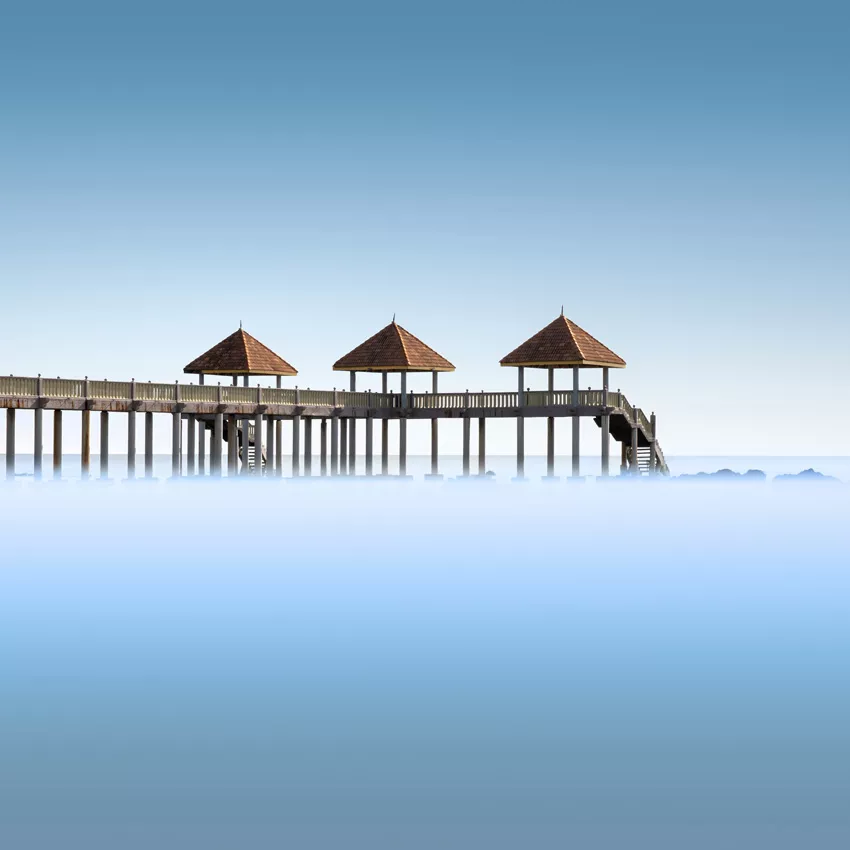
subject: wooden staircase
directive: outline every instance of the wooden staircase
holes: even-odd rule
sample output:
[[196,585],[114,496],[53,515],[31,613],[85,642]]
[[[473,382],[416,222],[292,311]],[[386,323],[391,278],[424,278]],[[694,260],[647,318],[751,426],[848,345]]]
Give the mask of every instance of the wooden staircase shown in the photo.
[[[256,457],[255,426],[253,422],[243,422],[242,426],[239,430],[239,456],[244,468],[247,461],[247,469],[252,472],[256,469]],[[260,457],[261,469],[265,469],[267,462],[267,458],[265,448],[261,443],[260,448]],[[246,457],[244,433],[247,424],[247,457]]]

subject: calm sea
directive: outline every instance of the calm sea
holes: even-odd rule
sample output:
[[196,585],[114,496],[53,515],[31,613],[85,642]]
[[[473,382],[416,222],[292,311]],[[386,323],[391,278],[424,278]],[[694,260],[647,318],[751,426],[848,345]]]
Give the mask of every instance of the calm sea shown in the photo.
[[[168,481],[170,458],[157,457],[157,483],[127,485],[117,456],[112,484],[34,484],[24,477],[0,489],[0,848],[106,850],[287,848],[402,849],[588,848],[842,850],[850,845],[850,581],[847,532],[850,490],[846,484],[721,484],[688,486],[658,481],[508,485],[420,481]],[[812,467],[850,481],[847,458],[670,458],[674,472],[759,468],[772,475]],[[512,460],[493,458],[497,483],[513,475]],[[540,458],[528,461],[529,477],[543,473]],[[448,458],[443,470],[456,475],[460,460]],[[426,472],[426,461],[416,458],[410,471]]]

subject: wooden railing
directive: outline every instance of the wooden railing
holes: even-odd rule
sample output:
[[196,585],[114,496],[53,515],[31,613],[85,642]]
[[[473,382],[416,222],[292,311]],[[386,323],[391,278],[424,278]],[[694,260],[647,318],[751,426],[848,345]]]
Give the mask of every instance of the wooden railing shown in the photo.
[[[41,397],[59,399],[93,399],[98,400],[206,403],[334,407],[355,407],[377,409],[396,409],[402,407],[402,395],[393,393],[359,392],[284,388],[252,387],[224,385],[172,384],[144,382],[122,382],[103,380],[44,378],[41,382]],[[519,406],[519,394],[515,392],[410,393],[406,396],[409,409],[478,409],[515,408]],[[575,406],[573,390],[528,390],[523,392],[523,405],[533,407],[553,405],[571,407]],[[39,397],[38,378],[8,376],[0,378],[0,396]],[[622,393],[608,391],[607,398],[609,407],[623,410],[630,420],[634,422],[634,410]],[[602,407],[604,395],[603,390],[580,390],[578,394],[578,406]],[[649,422],[641,411],[641,425],[650,434]]]

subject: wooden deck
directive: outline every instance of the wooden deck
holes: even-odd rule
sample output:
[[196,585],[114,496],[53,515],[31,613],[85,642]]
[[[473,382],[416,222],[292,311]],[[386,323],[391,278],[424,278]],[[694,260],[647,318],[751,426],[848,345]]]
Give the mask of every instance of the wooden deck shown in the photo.
[[[654,434],[652,421],[639,409],[632,406],[623,393],[600,390],[567,390],[512,392],[444,393],[390,393],[188,384],[174,384],[8,376],[0,378],[0,407],[9,410],[98,411],[108,413],[165,413],[204,420],[221,416],[245,419],[285,420],[289,419],[390,420],[428,420],[451,419],[591,417],[601,427],[607,416],[611,438],[629,446],[631,454],[653,452],[653,460],[648,471],[670,474],[662,450]],[[644,466],[635,460],[630,466],[639,474]]]

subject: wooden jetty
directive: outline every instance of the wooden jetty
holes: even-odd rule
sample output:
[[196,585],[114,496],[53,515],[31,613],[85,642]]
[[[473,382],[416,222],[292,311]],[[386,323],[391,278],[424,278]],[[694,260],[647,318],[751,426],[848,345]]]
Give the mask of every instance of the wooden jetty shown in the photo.
[[[222,475],[226,461],[227,475],[283,476],[283,424],[291,423],[292,477],[312,475],[314,422],[319,424],[319,475],[350,476],[356,473],[356,426],[361,420],[365,431],[365,476],[374,475],[374,423],[381,422],[381,475],[388,475],[389,421],[399,421],[399,475],[406,475],[408,421],[425,420],[431,424],[431,478],[439,478],[439,420],[460,420],[463,433],[463,476],[471,475],[470,436],[472,420],[478,421],[478,475],[485,475],[487,419],[515,418],[517,429],[517,479],[523,479],[525,454],[524,425],[527,418],[547,418],[547,478],[554,479],[555,418],[572,418],[572,477],[580,477],[579,418],[590,416],[601,429],[602,477],[610,476],[610,438],[620,443],[620,475],[670,474],[657,438],[656,416],[631,405],[622,392],[609,390],[609,369],[624,367],[626,362],[563,314],[501,360],[501,365],[518,369],[517,392],[438,392],[438,374],[456,367],[394,321],[336,362],[333,369],[350,373],[350,390],[318,390],[281,387],[281,377],[298,375],[294,367],[241,328],[185,367],[184,372],[200,376],[198,384],[7,376],[0,378],[0,408],[6,408],[6,476],[15,477],[16,415],[21,410],[33,411],[34,476],[43,478],[43,412],[53,412],[53,476],[62,477],[62,414],[79,411],[82,421],[80,453],[82,478],[91,477],[91,412],[100,413],[100,477],[108,477],[110,416],[128,416],[127,442],[128,478],[136,477],[136,414],[144,415],[144,477],[153,478],[153,415],[171,415],[172,476]],[[407,392],[408,372],[430,372],[433,390],[425,393]],[[382,376],[382,392],[356,390],[357,372],[379,372]],[[525,369],[545,369],[549,378],[546,390],[533,390],[525,386]],[[601,369],[602,389],[579,389],[579,369]],[[555,371],[572,370],[572,388],[556,389]],[[251,377],[276,378],[276,387],[249,386]],[[400,373],[400,393],[388,391],[388,374]],[[208,375],[232,377],[232,385],[205,384]]]

